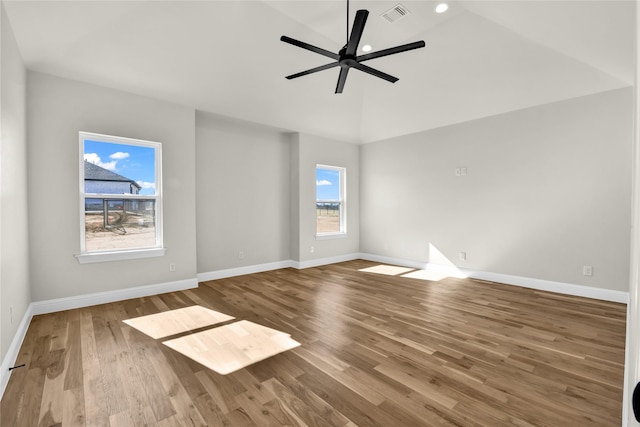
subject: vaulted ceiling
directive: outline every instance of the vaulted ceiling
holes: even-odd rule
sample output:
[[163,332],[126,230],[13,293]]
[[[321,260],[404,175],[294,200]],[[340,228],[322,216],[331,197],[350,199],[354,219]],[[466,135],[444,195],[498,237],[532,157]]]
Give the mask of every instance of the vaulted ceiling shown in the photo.
[[[438,15],[433,10],[439,2],[398,0],[390,1],[351,1],[351,23],[357,9],[367,9],[370,13],[361,44],[371,44],[375,50],[424,39],[426,48],[373,60],[366,63],[400,79],[395,85],[352,69],[343,94],[334,94],[339,67],[289,81],[284,76],[331,62],[326,57],[280,42],[281,34],[336,52],[346,43],[346,1],[12,1],[2,0],[24,60],[29,69],[170,101],[202,110],[293,131],[308,133],[351,142],[369,142],[552,102],[633,85],[635,69],[635,1],[449,1],[449,11]],[[400,3],[411,13],[391,24],[380,15]]]

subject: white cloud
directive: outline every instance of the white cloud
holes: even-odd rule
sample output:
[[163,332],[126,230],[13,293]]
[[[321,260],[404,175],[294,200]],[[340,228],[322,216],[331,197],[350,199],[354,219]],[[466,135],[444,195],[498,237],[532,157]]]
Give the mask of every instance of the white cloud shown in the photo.
[[329,186],[333,184],[329,181],[325,179],[321,180],[316,180],[316,185],[319,186]]
[[99,157],[97,153],[84,153],[84,160],[108,170],[113,171],[116,169],[117,160],[112,161],[108,162],[102,162],[101,158]]
[[130,157],[130,154],[125,152],[115,152],[109,156],[111,159],[120,160]]
[[151,182],[137,181],[137,184],[143,189],[151,189],[155,190],[155,183]]
[[96,164],[100,163],[100,157],[96,154],[98,153],[85,153],[84,156],[84,160],[88,161],[90,163]]

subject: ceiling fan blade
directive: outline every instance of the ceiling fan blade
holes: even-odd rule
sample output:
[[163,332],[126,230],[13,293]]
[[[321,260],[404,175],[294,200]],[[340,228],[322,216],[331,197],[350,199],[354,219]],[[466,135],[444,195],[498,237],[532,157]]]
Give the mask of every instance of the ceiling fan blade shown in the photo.
[[317,72],[332,68],[338,66],[339,64],[338,62],[334,62],[329,64],[328,64],[310,69],[305,71],[300,72],[292,75],[286,76],[286,79],[292,79],[300,77]]
[[392,83],[394,83],[400,79],[385,73],[378,70],[356,62],[356,63],[351,66],[364,72],[386,80]]
[[355,55],[363,33],[366,22],[369,12],[366,10],[358,10],[355,17],[350,37],[346,47],[346,55]]
[[377,58],[381,57],[395,54],[411,50],[420,48],[425,47],[425,41],[419,41],[411,43],[394,47],[363,55],[358,56],[356,60],[360,62]]
[[329,51],[295,39],[283,35],[280,39],[282,41],[304,49],[317,53],[335,60],[339,60],[339,55],[335,53]]
[[342,67],[339,76],[338,82],[336,88],[335,93],[342,93],[344,88],[349,69],[349,67]]

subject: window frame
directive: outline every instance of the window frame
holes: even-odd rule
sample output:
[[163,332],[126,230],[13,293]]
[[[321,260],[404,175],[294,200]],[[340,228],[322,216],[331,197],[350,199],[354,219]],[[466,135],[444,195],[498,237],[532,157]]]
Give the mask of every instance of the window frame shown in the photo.
[[[315,208],[315,236],[316,240],[321,240],[343,238],[347,236],[347,216],[346,171],[346,167],[337,166],[322,164],[316,164],[315,172],[316,187]],[[321,199],[317,199],[317,173],[318,169],[324,169],[338,172],[339,180],[339,196],[337,200]],[[339,231],[325,232],[319,234],[318,230],[317,203],[339,203]]]
[[[80,253],[75,255],[80,264],[156,257],[163,256],[166,250],[163,245],[163,208],[162,185],[162,144],[158,142],[80,131],[79,136],[79,193]],[[155,159],[155,195],[127,194],[85,193],[84,140],[92,140],[107,143],[145,147],[154,149]],[[101,250],[86,250],[86,226],[85,199],[101,199],[122,200],[126,199],[143,200],[153,200],[155,204],[155,245],[144,247]]]

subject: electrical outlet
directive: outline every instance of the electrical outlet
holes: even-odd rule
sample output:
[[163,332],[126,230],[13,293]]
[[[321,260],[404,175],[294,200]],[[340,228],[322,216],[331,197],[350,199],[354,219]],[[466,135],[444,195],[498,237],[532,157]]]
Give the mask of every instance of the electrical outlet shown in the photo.
[[461,176],[461,168],[457,167],[456,169],[455,167],[455,176]]
[[171,272],[175,272],[176,270],[176,264],[174,263],[170,263],[169,266],[169,271]]
[[310,249],[310,253],[314,253],[315,249],[314,246],[311,246]]
[[238,253],[238,257],[239,259],[243,259],[245,258],[245,254],[244,251],[239,251]]
[[593,268],[594,267],[585,265],[584,267],[583,265],[583,275],[586,276],[593,276]]
[[461,261],[465,261],[466,259],[466,252],[459,252],[459,258]]

